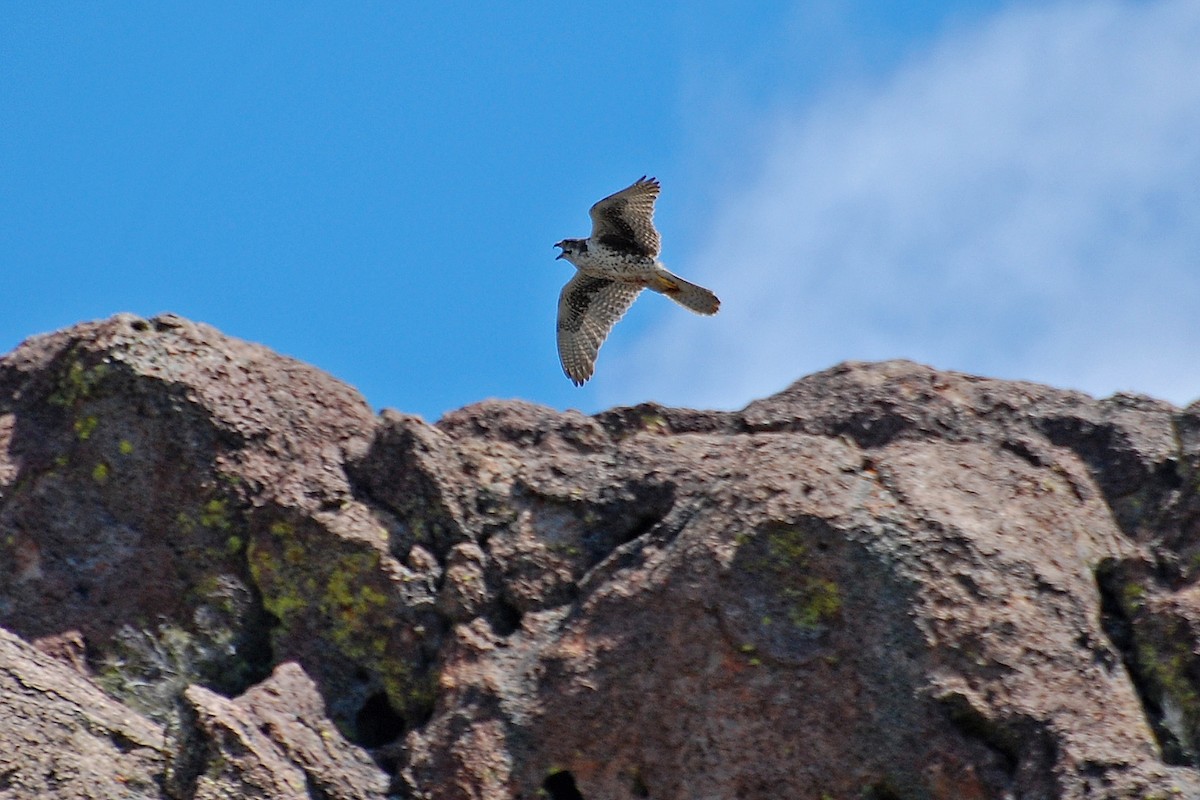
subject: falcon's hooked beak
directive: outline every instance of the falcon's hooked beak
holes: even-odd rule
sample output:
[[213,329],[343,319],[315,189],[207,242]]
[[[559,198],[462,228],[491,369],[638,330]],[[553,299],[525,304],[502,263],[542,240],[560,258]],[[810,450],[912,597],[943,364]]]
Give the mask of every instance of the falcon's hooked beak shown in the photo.
[[563,250],[557,255],[555,261],[564,258],[565,254],[565,245],[564,241],[560,241],[553,246]]

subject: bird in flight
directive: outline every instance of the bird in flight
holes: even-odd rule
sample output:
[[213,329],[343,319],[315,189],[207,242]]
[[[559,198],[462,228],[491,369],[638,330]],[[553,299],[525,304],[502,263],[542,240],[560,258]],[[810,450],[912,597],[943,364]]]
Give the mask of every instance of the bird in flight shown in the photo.
[[565,239],[555,244],[563,251],[555,258],[568,260],[578,270],[561,291],[558,304],[557,342],[562,369],[575,385],[581,386],[592,376],[598,351],[613,326],[626,312],[641,291],[647,288],[665,295],[696,314],[709,315],[717,313],[720,302],[712,291],[683,279],[668,271],[659,260],[660,236],[653,224],[654,204],[661,190],[658,179],[643,177],[630,186],[599,201],[591,207],[592,233],[588,239]]

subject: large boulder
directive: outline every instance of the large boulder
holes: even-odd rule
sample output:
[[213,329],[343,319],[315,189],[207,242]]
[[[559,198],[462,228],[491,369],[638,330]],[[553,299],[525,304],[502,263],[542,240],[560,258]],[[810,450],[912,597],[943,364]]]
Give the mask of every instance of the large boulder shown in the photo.
[[356,392],[318,370],[180,318],[120,316],[30,340],[0,362],[0,628],[0,678],[27,689],[0,693],[0,737],[55,719],[0,766],[0,796],[79,797],[78,786],[44,777],[75,768],[52,750],[66,737],[90,735],[96,786],[127,786],[134,797],[656,798],[1108,798],[1200,796],[1200,412],[1126,394],[1103,400],[1034,384],[983,379],[902,362],[841,364],[735,413],[638,406],[587,416],[516,401],[483,401],[433,423],[389,410],[376,417]]

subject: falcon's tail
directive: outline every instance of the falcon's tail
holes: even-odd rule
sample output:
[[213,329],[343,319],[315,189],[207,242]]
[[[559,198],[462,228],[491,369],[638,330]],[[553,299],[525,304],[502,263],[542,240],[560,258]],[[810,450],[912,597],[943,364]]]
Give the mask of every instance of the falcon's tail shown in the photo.
[[720,302],[714,293],[703,287],[685,280],[663,269],[650,283],[648,288],[665,295],[691,311],[703,315],[711,315],[717,313]]

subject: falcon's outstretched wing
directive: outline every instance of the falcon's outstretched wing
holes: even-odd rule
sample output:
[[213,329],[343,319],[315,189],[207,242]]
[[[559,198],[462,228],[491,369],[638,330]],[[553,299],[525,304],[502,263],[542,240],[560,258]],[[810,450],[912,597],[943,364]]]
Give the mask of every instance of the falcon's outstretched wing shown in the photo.
[[616,322],[624,315],[642,288],[577,273],[560,292],[557,326],[557,341],[561,364],[566,375],[578,386],[586,382],[592,375],[598,350]]
[[660,236],[653,224],[654,203],[660,193],[660,185],[657,179],[644,176],[632,185],[601,200],[592,206],[589,213],[593,223],[591,239],[612,248],[642,256],[655,257],[660,253]]

